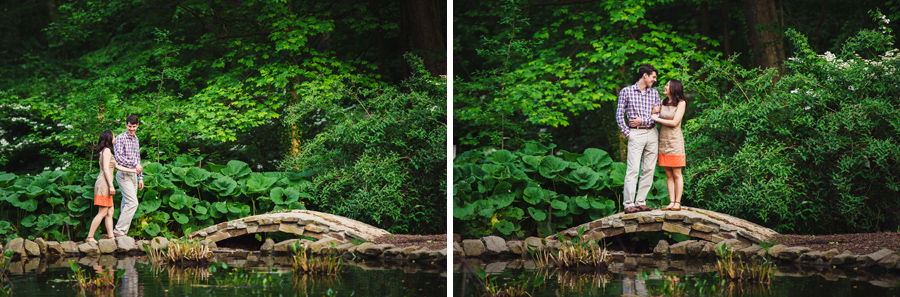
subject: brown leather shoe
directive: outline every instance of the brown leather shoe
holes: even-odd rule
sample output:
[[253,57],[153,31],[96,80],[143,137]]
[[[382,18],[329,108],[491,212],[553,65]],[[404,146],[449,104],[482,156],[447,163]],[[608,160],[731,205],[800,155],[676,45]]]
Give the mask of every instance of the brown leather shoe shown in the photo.
[[648,207],[645,205],[641,205],[636,207],[641,211],[652,211],[653,209],[649,207]]
[[625,214],[635,213],[640,211],[640,209],[636,207],[629,207],[625,208]]

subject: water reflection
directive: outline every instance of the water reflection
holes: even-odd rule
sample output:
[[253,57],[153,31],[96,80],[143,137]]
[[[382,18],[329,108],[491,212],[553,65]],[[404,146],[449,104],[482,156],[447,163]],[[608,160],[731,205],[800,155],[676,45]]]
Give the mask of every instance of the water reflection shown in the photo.
[[715,277],[714,259],[702,260],[676,260],[647,257],[627,257],[611,263],[607,273],[582,273],[537,267],[534,261],[522,259],[486,262],[482,259],[456,259],[453,268],[456,274],[454,287],[455,293],[466,287],[465,294],[460,296],[480,296],[484,289],[471,272],[465,272],[464,265],[483,267],[490,277],[509,282],[519,281],[519,275],[531,280],[539,280],[540,286],[528,290],[532,296],[596,296],[600,295],[623,296],[694,295],[739,296],[789,296],[798,295],[847,296],[898,296],[900,277],[895,270],[852,268],[807,264],[783,263],[775,265],[774,279],[768,284],[753,283],[723,282]]

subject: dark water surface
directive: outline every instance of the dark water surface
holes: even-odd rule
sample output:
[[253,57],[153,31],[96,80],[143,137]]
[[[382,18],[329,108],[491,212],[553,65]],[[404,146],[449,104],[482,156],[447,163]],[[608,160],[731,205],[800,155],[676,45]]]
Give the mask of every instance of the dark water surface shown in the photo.
[[[710,271],[696,270],[661,272],[661,275],[675,275],[691,289],[683,296],[815,296],[819,297],[832,296],[900,296],[900,278],[897,274],[883,271],[842,270],[825,267],[784,265],[778,268],[770,285],[729,284],[725,285],[707,283],[701,292],[696,284],[713,278]],[[489,271],[488,278],[499,284],[514,284],[541,279],[541,285],[527,290],[532,297],[569,296],[664,296],[662,289],[668,282],[653,274],[657,267],[637,266],[627,270],[613,269],[617,272],[591,273],[561,272],[555,269],[547,270],[517,268]],[[460,265],[455,265],[453,281],[453,296],[481,296],[484,291],[483,286],[471,273],[466,273]],[[646,277],[641,277],[642,271],[647,271]]]
[[[211,273],[207,267],[179,268],[151,264],[145,257],[108,258],[102,259],[74,259],[86,274],[93,276],[97,267],[112,267],[116,273],[123,273],[116,289],[103,291],[87,292],[87,296],[207,296],[213,297],[230,296],[447,296],[446,275],[433,267],[424,269],[404,267],[400,264],[386,265],[380,262],[376,266],[347,264],[338,276],[294,276],[291,267],[277,262],[270,257],[267,261],[228,260],[223,262],[229,264],[229,269]],[[32,258],[30,262],[18,262],[11,265],[10,277],[13,285],[12,296],[71,296],[80,294],[73,286],[73,271],[68,266],[68,260],[58,260],[53,264],[35,265]],[[248,276],[250,280],[234,284],[236,274]],[[234,269],[243,265],[240,271]]]

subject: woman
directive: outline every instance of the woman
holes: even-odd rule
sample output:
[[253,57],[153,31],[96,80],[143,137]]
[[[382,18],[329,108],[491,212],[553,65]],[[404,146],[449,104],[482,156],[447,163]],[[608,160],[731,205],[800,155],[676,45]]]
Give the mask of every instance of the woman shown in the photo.
[[95,184],[94,195],[94,205],[99,205],[99,211],[93,220],[90,227],[88,236],[85,242],[93,243],[97,243],[94,234],[95,230],[99,227],[100,221],[105,219],[105,224],[109,234],[102,237],[108,239],[112,239],[113,226],[112,219],[114,211],[112,198],[115,194],[115,190],[113,182],[113,172],[115,168],[121,171],[136,173],[135,169],[126,168],[118,165],[113,157],[113,146],[115,142],[112,131],[108,130],[102,132],[99,138],[98,144],[95,150],[99,155],[99,163],[101,171]]
[[659,132],[659,147],[658,162],[660,166],[664,167],[666,173],[670,204],[661,210],[681,210],[681,202],[683,187],[682,167],[684,167],[686,162],[683,136],[680,124],[686,108],[686,103],[681,82],[677,80],[671,80],[666,84],[664,94],[668,97],[662,101],[662,108],[655,106],[651,115],[653,120],[662,125]]

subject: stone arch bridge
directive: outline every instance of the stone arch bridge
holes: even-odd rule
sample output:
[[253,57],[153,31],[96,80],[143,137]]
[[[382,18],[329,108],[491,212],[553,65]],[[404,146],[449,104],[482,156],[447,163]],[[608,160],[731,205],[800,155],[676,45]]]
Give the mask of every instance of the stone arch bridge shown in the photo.
[[[627,233],[663,231],[682,234],[716,243],[728,239],[736,239],[749,245],[770,239],[778,233],[768,228],[757,225],[748,221],[724,214],[702,209],[683,206],[681,211],[667,211],[657,210],[627,214],[620,213],[605,217],[601,219],[570,228],[559,233],[563,236],[570,239],[577,236],[579,228],[584,228],[583,238],[595,240]],[[555,241],[559,235],[553,235],[546,238]]]
[[305,210],[294,210],[290,212],[265,214],[252,216],[221,223],[199,230],[188,235],[188,238],[206,239],[215,242],[248,234],[271,232],[285,232],[320,239],[331,237],[341,241],[348,241],[355,238],[370,241],[380,236],[390,234],[385,230],[354,220],[331,214],[321,212]]

